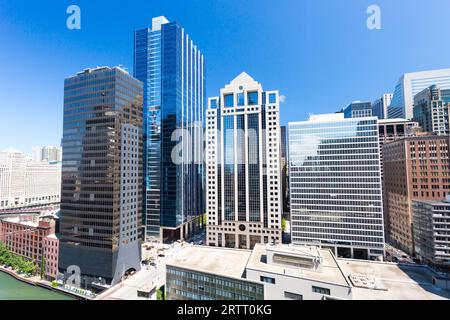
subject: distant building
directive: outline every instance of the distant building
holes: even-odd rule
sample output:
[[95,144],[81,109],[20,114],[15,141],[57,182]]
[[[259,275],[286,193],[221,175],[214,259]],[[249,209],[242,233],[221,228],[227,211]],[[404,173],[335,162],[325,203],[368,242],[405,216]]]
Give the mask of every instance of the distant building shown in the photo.
[[207,127],[206,140],[207,144],[206,161],[207,213],[208,217],[207,234],[207,245],[251,249],[258,243],[281,243],[282,239],[281,221],[282,217],[282,207],[280,154],[281,148],[279,114],[279,91],[263,91],[261,84],[244,72],[221,90],[219,97],[210,98],[206,118]]
[[60,232],[59,269],[66,277],[71,266],[78,266],[81,271],[81,286],[97,289],[118,283],[127,272],[140,270],[141,263],[142,217],[142,83],[120,68],[101,67],[93,69],[87,69],[65,80],[64,95],[63,158],[62,191],[60,221]]
[[42,147],[34,147],[32,151],[32,157],[33,161],[38,162],[61,162],[62,158],[62,148],[58,147],[46,146]]
[[372,103],[372,114],[373,116],[377,116],[380,120],[383,119],[387,119],[388,117],[388,110],[390,106],[393,96],[393,94],[383,94],[383,96]]
[[[0,219],[0,242],[4,243],[11,252],[35,263],[39,273],[42,265],[42,261],[46,262],[46,258],[50,256],[46,253],[52,252],[57,255],[57,245],[54,241],[48,241],[47,237],[55,233],[55,220],[50,217],[40,217],[37,215],[23,215],[8,218]],[[51,268],[45,269],[46,275],[55,278],[55,264],[45,264]],[[54,259],[50,259],[49,262],[54,262]]]
[[61,164],[57,163],[39,162],[31,161],[20,151],[11,149],[0,152],[0,209],[20,208],[21,207],[59,203],[61,191]]
[[450,109],[450,102],[445,102],[441,90],[435,84],[417,94],[414,98],[414,118],[425,131],[439,135],[449,135],[450,133],[449,121]]
[[450,69],[441,69],[439,70],[432,70],[421,72],[407,73],[403,74],[396,85],[393,98],[389,110],[388,118],[404,118],[410,120],[413,118],[413,114],[414,96],[431,85],[436,85],[445,90],[450,89]]
[[449,137],[428,135],[421,135],[406,138],[385,144],[383,148],[384,178],[385,207],[387,238],[389,243],[410,254],[414,254],[413,239],[413,223],[412,200],[443,200],[450,192],[449,143]]
[[[153,18],[151,27],[135,31],[134,56],[134,76],[144,83],[144,200],[144,221],[146,237],[169,242],[188,238],[202,225],[205,211],[204,186],[204,153],[203,127],[206,104],[205,60],[203,54],[183,27],[178,23],[161,16]],[[172,158],[172,153],[179,146],[183,157],[175,162]]]
[[354,102],[353,102],[343,110],[345,119],[346,118],[359,118],[370,117],[373,115],[372,110],[372,103],[370,102],[366,102],[356,101]]
[[[423,300],[450,299],[450,291],[441,290],[448,288],[449,280],[443,279],[426,266],[414,266],[359,260],[337,259],[330,250],[299,246],[274,246],[257,244],[252,251],[224,248],[201,247],[189,246],[168,261],[166,271],[166,300],[371,300]],[[417,276],[422,280],[417,283]]]
[[289,123],[289,161],[291,221],[291,233],[293,245],[316,245],[333,250],[336,255],[342,257],[366,259],[382,259],[384,255],[384,239],[383,216],[378,120],[376,117],[344,119],[343,113],[313,116],[307,121]]
[[450,266],[450,196],[444,201],[413,201],[412,207],[413,215],[414,239],[415,253],[423,262],[439,266]]

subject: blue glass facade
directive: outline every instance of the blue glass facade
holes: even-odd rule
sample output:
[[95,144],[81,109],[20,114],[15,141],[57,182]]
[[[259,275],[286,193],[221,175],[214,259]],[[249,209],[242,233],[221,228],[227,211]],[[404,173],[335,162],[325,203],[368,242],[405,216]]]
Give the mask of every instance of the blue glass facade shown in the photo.
[[[177,229],[183,224],[204,213],[203,178],[203,119],[205,96],[204,58],[182,27],[175,22],[168,22],[165,18],[161,25],[148,29],[135,31],[135,77],[144,82],[144,149],[145,166],[144,175],[144,186],[146,197],[144,205],[146,232],[148,237],[159,237],[161,228]],[[173,150],[181,146],[180,161],[173,161]]]

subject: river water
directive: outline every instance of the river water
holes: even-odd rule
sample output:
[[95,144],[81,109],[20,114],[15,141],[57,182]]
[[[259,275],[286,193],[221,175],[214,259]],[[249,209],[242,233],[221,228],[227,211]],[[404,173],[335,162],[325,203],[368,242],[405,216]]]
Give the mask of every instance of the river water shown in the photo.
[[73,298],[60,293],[49,290],[44,288],[38,287],[24,283],[5,273],[0,272],[0,300],[73,300]]

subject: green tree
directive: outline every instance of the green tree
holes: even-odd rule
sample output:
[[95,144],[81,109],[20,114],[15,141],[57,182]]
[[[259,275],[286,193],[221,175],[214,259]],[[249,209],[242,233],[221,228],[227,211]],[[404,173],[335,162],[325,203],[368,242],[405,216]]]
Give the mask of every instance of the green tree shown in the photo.
[[157,295],[157,300],[165,300],[165,296],[164,287],[159,287],[161,288],[157,289],[156,293]]
[[287,222],[288,221],[284,218],[282,218],[282,231],[285,232],[286,232]]

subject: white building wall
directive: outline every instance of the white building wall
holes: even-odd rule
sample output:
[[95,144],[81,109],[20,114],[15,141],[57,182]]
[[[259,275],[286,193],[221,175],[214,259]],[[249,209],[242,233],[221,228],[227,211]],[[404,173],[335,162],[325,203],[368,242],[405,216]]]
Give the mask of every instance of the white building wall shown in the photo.
[[[235,237],[235,247],[250,248],[255,243],[281,243],[282,238],[281,225],[282,206],[281,193],[281,133],[279,115],[279,91],[264,92],[260,84],[244,72],[221,90],[220,98],[210,98],[206,121],[207,131],[206,139],[207,143],[206,161],[207,165],[206,177],[208,225],[207,230],[207,245],[226,246],[225,235]],[[257,144],[259,149],[259,191],[260,195],[259,218],[250,220],[249,196],[249,167],[251,160],[249,154],[250,144]],[[225,185],[225,167],[217,164],[225,164],[225,154],[220,150],[225,150],[224,141],[225,135],[229,136],[230,140],[234,138],[234,172],[238,172],[238,164],[245,164],[245,183],[239,187],[238,177],[235,173],[233,186]],[[234,189],[235,201],[234,220],[225,218],[225,191]],[[254,140],[248,124],[250,115],[257,116],[259,125],[258,132],[259,141]],[[245,220],[239,218],[238,197],[245,197],[246,209],[246,215]],[[232,135],[226,132],[224,121],[225,117],[234,119],[234,130]],[[224,97],[230,94],[235,96],[235,106],[225,106]],[[249,104],[248,93],[257,93],[258,103],[254,105]],[[237,118],[244,116],[244,131],[237,131]],[[237,106],[237,94],[244,94],[244,104]],[[265,174],[267,178],[267,190],[263,188]],[[246,246],[239,243],[241,238],[245,239]],[[265,117],[266,130],[263,130],[263,121]],[[243,151],[243,160],[237,155]],[[215,107],[211,107],[212,102],[216,103]],[[245,143],[238,143],[242,138]]]
[[[292,276],[273,273],[247,268],[246,271],[246,279],[261,282],[261,277],[265,277],[275,279],[275,284],[265,283],[264,286],[264,300],[287,300],[286,293],[291,293],[303,296],[303,300],[323,300],[325,296],[337,299],[345,299],[352,300],[352,291],[350,287],[307,279],[300,278]],[[330,295],[325,295],[322,293],[317,293],[313,291],[313,286],[330,290]]]
[[61,164],[52,164],[41,162],[30,161],[23,152],[11,149],[0,152],[0,209],[3,209],[38,204],[45,204],[56,203],[60,201],[61,187]]

